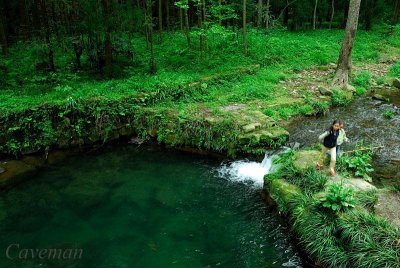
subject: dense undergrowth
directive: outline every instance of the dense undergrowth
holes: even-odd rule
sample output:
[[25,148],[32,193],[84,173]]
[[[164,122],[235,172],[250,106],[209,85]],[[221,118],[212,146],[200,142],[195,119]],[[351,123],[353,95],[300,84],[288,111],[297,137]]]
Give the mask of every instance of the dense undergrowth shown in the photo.
[[[319,264],[328,267],[399,267],[400,249],[399,244],[400,230],[390,224],[384,219],[374,215],[373,208],[377,201],[377,190],[361,190],[356,191],[342,183],[326,183],[330,180],[320,172],[316,171],[312,167],[300,170],[293,165],[294,151],[288,151],[275,161],[278,167],[274,173],[268,174],[265,178],[265,187],[277,204],[279,210],[290,217],[294,231],[308,254]],[[349,168],[348,172],[353,172]],[[285,179],[285,184],[281,179]]]

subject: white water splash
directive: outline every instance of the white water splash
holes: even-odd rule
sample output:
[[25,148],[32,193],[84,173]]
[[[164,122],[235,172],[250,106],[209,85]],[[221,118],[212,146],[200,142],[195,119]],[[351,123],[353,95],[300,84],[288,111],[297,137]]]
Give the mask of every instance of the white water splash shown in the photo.
[[218,169],[218,173],[220,177],[228,179],[232,181],[243,182],[252,184],[256,187],[263,188],[263,181],[264,176],[270,172],[272,167],[272,159],[279,153],[275,152],[266,152],[264,159],[261,163],[246,160],[242,160],[236,161],[232,163],[223,165]]

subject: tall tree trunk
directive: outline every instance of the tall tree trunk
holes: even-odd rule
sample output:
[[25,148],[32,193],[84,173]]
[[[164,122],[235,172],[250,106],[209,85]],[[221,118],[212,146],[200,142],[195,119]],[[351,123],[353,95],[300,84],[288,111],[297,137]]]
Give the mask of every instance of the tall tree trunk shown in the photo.
[[170,1],[168,0],[166,0],[166,13],[167,19],[166,17],[167,22],[166,20],[167,26],[167,31],[169,32],[171,31],[170,26]]
[[336,73],[331,85],[339,86],[344,88],[348,88],[349,76],[352,66],[351,55],[354,44],[357,29],[360,7],[361,0],[350,0],[348,16],[346,26],[345,33],[340,52]]
[[147,30],[148,32],[148,36],[150,47],[150,61],[149,59],[150,73],[154,75],[157,71],[155,60],[153,44],[153,26],[152,7],[152,0],[145,0],[146,13],[146,17],[145,21]]
[[4,7],[5,9],[4,1],[2,0],[0,0],[0,5],[1,3],[0,10],[0,38],[2,50],[3,55],[8,55],[8,49],[7,34],[6,29],[7,29],[6,25],[7,25],[6,17]]
[[263,11],[262,13],[263,5],[263,0],[258,0],[257,11],[258,14],[257,19],[257,27],[260,28],[261,28],[262,22],[262,17]]
[[199,39],[200,37],[200,55],[201,59],[203,59],[204,45],[203,31],[202,18],[202,2],[198,2],[197,8],[198,18],[198,25],[200,32]]
[[270,13],[270,0],[267,0],[266,6],[265,21],[265,25],[267,30],[269,29]]
[[206,5],[206,0],[202,0],[203,12],[203,20],[204,24],[203,29],[204,39],[205,51],[208,51],[208,47],[207,34],[207,22]]
[[43,19],[43,24],[45,28],[44,30],[45,32],[45,41],[47,45],[48,49],[48,64],[49,70],[54,72],[55,70],[54,57],[54,53],[52,41],[52,37],[53,31],[50,24],[49,19],[51,16],[49,10],[49,8],[45,0],[41,0],[40,3],[41,10]]
[[184,32],[183,23],[184,25],[183,20],[182,8],[179,8],[179,12],[180,24],[180,28],[182,32]]
[[190,36],[189,21],[188,12],[188,8],[186,8],[184,9],[185,25],[185,31],[187,42],[188,49],[190,49],[191,45]]
[[222,5],[222,0],[218,0],[218,8],[219,6],[218,13],[219,25],[222,26],[222,15],[221,11]]
[[313,15],[313,30],[317,29],[316,28],[316,20],[317,14],[318,0],[315,0],[314,10]]
[[104,49],[105,57],[105,68],[106,74],[109,78],[112,74],[112,50],[111,35],[111,31],[110,18],[111,8],[109,0],[103,0],[102,2],[104,15],[104,19],[106,24],[105,43],[105,51]]
[[342,25],[342,28],[346,28],[345,27],[347,23],[347,19],[349,14],[349,5],[345,5],[344,14],[342,23],[341,27]]
[[395,6],[393,16],[393,22],[395,25],[398,21],[399,23],[400,9],[400,0],[398,0],[395,2]]
[[247,13],[246,6],[247,8],[246,0],[243,0],[243,50],[245,55],[249,54],[248,53],[247,42],[247,26],[246,19],[247,21],[246,15],[247,17]]
[[163,21],[162,10],[162,0],[159,0],[158,3],[158,10],[159,26],[159,33],[160,41],[164,40],[163,39],[162,32],[163,24],[162,19]]
[[375,7],[375,0],[366,0],[365,3],[365,11],[364,22],[365,30],[367,31],[371,30],[372,26],[372,21],[373,11]]
[[331,13],[330,20],[329,29],[333,28],[332,27],[333,19],[334,19],[335,9],[335,0],[332,0],[331,3]]

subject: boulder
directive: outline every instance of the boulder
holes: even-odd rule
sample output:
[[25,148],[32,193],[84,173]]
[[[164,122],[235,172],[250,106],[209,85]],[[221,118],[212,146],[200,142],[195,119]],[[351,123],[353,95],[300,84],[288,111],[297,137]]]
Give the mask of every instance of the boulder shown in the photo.
[[373,99],[383,101],[388,101],[386,100],[388,99],[383,96],[379,94],[374,94],[372,97]]
[[260,128],[261,126],[261,124],[259,123],[250,123],[252,124],[248,124],[242,127],[243,131],[246,133],[254,131],[256,129]]
[[332,91],[324,87],[319,87],[318,89],[321,95],[326,96],[330,96],[332,95]]
[[393,86],[399,89],[400,89],[400,79],[396,78],[395,78],[392,83]]
[[320,156],[320,152],[315,150],[311,150],[309,151],[299,151],[294,154],[294,163],[293,161],[294,166],[300,170],[306,169],[306,168],[315,166],[315,165],[318,160]]

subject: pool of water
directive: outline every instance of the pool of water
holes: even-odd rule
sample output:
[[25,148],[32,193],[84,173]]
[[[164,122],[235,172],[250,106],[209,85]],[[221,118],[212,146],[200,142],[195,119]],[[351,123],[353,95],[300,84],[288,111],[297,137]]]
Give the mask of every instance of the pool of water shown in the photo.
[[[137,147],[132,146],[70,157],[61,163],[46,168],[16,187],[0,193],[0,267],[192,267],[302,267],[299,255],[289,239],[289,231],[262,201],[259,185],[243,180],[231,180],[228,172],[221,172],[221,168],[226,169],[226,165],[217,160],[184,153],[167,151],[152,147]],[[63,250],[64,259],[54,253],[50,254],[50,249]],[[43,251],[41,256],[35,255],[36,249]],[[70,255],[72,249],[80,254]]]

